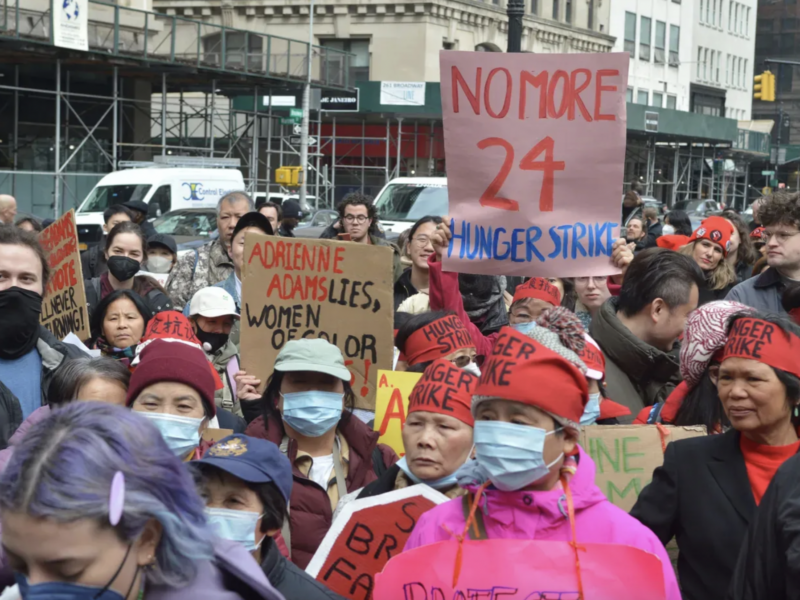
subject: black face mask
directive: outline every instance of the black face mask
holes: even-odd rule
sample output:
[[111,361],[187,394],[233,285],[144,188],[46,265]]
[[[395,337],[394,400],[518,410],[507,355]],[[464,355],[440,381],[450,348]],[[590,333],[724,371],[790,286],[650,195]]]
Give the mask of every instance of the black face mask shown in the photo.
[[139,272],[141,266],[139,262],[131,258],[123,256],[111,256],[107,261],[107,266],[110,273],[120,282],[129,280]]
[[213,354],[220,350],[227,342],[229,338],[229,334],[221,333],[212,333],[204,331],[198,325],[196,335],[198,339],[202,344],[205,351]]
[[33,349],[38,340],[39,322],[43,298],[39,293],[17,287],[12,287],[0,292],[0,358],[11,360],[21,357]]

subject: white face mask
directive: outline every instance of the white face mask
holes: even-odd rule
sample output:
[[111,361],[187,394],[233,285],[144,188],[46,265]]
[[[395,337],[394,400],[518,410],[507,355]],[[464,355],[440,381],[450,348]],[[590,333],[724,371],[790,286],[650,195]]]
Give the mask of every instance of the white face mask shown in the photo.
[[668,224],[664,224],[662,230],[662,234],[665,235],[672,235],[676,232],[673,226]]
[[476,362],[471,362],[462,369],[478,377],[482,376],[481,375],[481,371]]
[[148,258],[146,265],[149,272],[160,274],[165,274],[171,271],[173,264],[172,259],[167,257],[154,255]]

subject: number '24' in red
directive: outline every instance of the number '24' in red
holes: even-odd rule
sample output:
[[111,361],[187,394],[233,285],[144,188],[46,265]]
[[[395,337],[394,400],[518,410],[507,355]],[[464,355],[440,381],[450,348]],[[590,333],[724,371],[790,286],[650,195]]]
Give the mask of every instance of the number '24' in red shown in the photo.
[[[554,182],[555,172],[565,170],[565,162],[553,160],[554,140],[548,136],[538,142],[522,159],[519,164],[519,168],[523,170],[543,171],[543,178],[539,201],[539,210],[543,212],[553,211],[554,205]],[[481,140],[477,145],[480,150],[500,145],[505,151],[506,155],[499,172],[480,197],[480,205],[511,211],[519,211],[519,203],[515,200],[498,196],[499,193],[513,166],[514,158],[514,148],[507,140],[497,137],[492,137]],[[544,160],[536,160],[543,152]]]

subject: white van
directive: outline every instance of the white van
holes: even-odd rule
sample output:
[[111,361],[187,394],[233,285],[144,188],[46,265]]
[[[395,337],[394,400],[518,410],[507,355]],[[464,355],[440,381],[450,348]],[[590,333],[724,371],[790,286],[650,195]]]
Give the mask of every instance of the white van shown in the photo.
[[149,217],[154,218],[175,209],[215,207],[220,198],[229,192],[245,190],[242,172],[234,168],[190,168],[157,166],[127,169],[111,173],[102,178],[82,203],[76,212],[77,227],[81,244],[94,244],[102,239],[103,212],[111,206],[136,200],[145,202],[149,207]]
[[402,177],[394,179],[387,183],[374,200],[374,204],[380,218],[380,223],[385,232],[398,234],[410,228],[416,221],[425,216],[442,216],[448,214],[447,177]]

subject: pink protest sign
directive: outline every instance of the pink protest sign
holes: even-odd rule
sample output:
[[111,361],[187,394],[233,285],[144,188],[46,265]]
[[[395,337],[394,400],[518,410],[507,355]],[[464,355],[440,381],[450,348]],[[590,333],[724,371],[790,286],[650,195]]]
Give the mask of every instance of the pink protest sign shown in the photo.
[[618,273],[610,261],[611,246],[619,235],[626,132],[626,102],[628,54],[548,54],[464,52],[444,51],[440,53],[441,89],[447,162],[449,205],[453,238],[443,264],[446,270],[471,273],[562,277]]
[[[442,542],[414,549],[391,558],[381,573],[376,576],[374,597],[383,600],[579,600],[574,549],[566,542],[514,540],[465,541],[459,578],[454,588],[453,575],[458,545],[456,541]],[[581,544],[580,569],[584,600],[666,600],[663,572],[659,557],[626,545]]]

